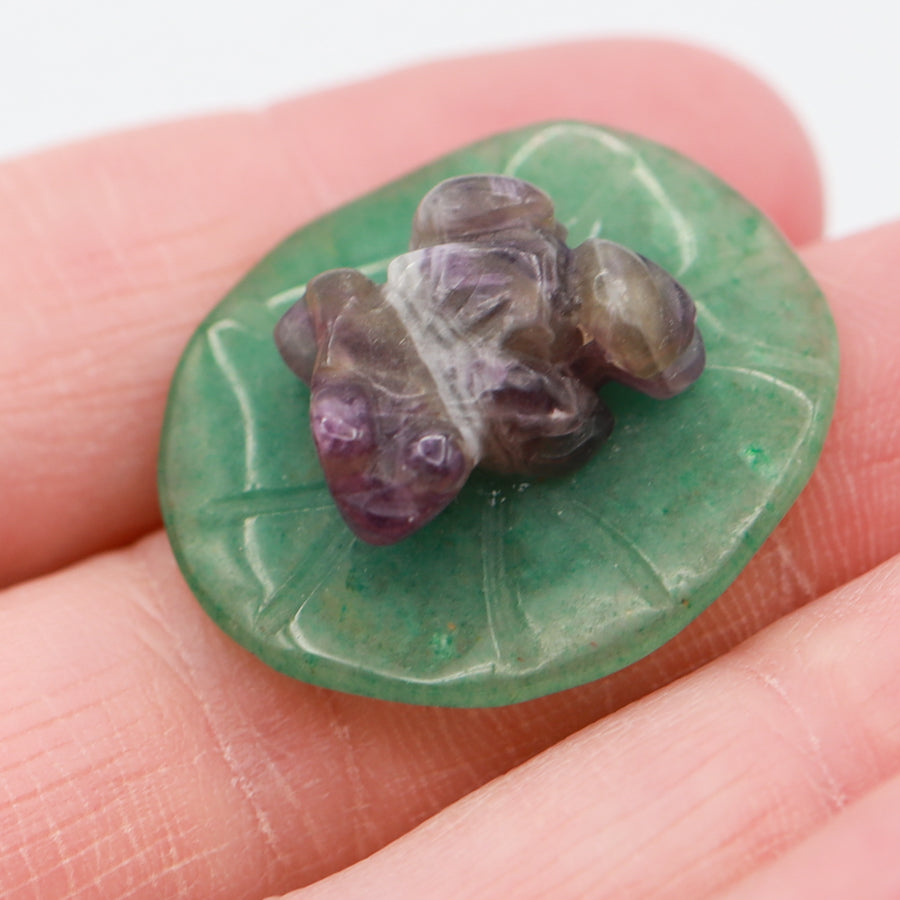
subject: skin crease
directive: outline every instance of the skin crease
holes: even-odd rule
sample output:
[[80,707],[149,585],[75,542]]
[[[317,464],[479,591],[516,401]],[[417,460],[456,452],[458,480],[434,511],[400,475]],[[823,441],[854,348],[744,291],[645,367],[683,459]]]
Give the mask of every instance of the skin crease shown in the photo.
[[[732,888],[772,897],[789,880],[795,897],[820,896],[816,874],[828,862],[849,879],[867,867],[878,847],[857,837],[897,821],[890,779],[900,770],[900,516],[898,312],[895,266],[900,227],[890,226],[838,242],[820,242],[821,208],[815,162],[798,125],[769,90],[731,63],[686,47],[616,40],[436,64],[247,115],[179,123],[55,151],[0,167],[0,283],[4,285],[0,337],[0,453],[4,500],[0,656],[0,893],[6,897],[263,897],[305,888],[311,896],[710,897]],[[235,278],[287,230],[446,149],[523,122],[567,115],[601,121],[664,140],[714,169],[769,213],[795,243],[830,298],[841,338],[842,378],[834,424],[816,474],[793,509],[731,589],[678,638],[642,662],[601,682],[523,705],[493,710],[440,710],[371,701],[298,684],[267,669],[217,631],[191,597],[157,528],[153,466],[166,386],[188,332]],[[410,135],[396,135],[382,125],[398,102],[423,110]],[[616,91],[595,90],[615,76]]]
[[900,895],[900,862],[896,850],[900,832],[900,779],[896,776],[866,795],[789,853],[750,876],[735,889],[724,896],[721,900],[762,900],[776,896],[783,900],[800,900],[805,897],[815,897],[819,900],[844,900],[849,897],[863,897],[869,900],[892,900]]

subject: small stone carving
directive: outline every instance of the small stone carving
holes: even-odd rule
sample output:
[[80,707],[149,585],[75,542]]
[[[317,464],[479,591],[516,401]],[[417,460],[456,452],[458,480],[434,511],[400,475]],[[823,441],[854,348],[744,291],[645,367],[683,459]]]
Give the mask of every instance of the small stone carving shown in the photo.
[[660,400],[682,392],[699,376],[706,361],[693,302],[684,289],[658,265],[620,245],[593,237],[571,250],[549,197],[535,185],[502,175],[470,175],[445,180],[425,195],[415,214],[409,251],[390,262],[385,285],[378,285],[354,269],[335,269],[309,281],[304,297],[288,310],[275,329],[276,345],[290,368],[311,388],[311,430],[329,488],[345,520],[358,536],[373,544],[394,544],[428,522],[453,500],[476,465],[497,472],[536,478],[564,473],[582,464],[611,433],[614,418],[597,394],[598,386],[613,379]]

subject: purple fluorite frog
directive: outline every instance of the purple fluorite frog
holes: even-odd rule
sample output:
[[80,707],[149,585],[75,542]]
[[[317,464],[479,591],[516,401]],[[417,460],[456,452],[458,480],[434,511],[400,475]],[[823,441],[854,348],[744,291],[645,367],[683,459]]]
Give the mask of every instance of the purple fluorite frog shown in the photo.
[[548,195],[530,183],[502,175],[471,175],[443,181],[423,198],[414,217],[410,250],[389,263],[386,284],[379,286],[354,269],[327,271],[308,282],[305,295],[278,322],[274,339],[288,366],[311,387],[310,413],[313,437],[329,488],[345,520],[357,535],[372,544],[390,544],[404,538],[432,519],[455,497],[476,465],[496,472],[538,477],[566,472],[583,463],[612,430],[614,418],[595,392],[601,383],[614,379],[659,399],[673,396],[688,387],[700,374],[706,361],[693,302],[683,288],[660,267],[622,246],[593,238],[570,250]]

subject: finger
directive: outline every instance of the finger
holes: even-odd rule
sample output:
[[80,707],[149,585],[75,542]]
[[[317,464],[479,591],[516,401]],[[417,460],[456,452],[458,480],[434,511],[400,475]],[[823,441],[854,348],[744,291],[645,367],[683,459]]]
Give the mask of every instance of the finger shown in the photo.
[[791,852],[749,877],[736,888],[724,895],[720,900],[769,900],[774,897],[784,900],[846,900],[855,896],[872,900],[895,900],[900,894],[900,858],[897,853],[900,836],[900,777],[895,776],[843,812]]
[[661,43],[608,40],[431,65],[274,107],[263,114],[222,116],[121,135],[7,164],[0,172],[0,284],[8,301],[0,311],[0,455],[5,513],[0,524],[0,583],[7,583],[132,539],[158,523],[154,474],[156,450],[167,385],[188,333],[234,281],[286,232],[326,210],[453,147],[516,125],[560,116],[604,121],[666,141],[714,169],[775,217],[788,234],[801,242],[817,234],[822,216],[817,174],[808,144],[793,117],[765,86],[729,62],[700,51]]
[[[289,895],[292,900],[365,897],[494,898],[503,897],[704,898],[723,888],[797,841],[900,766],[900,664],[895,647],[900,634],[900,557],[777,624],[754,640],[689,678],[583,731],[473,794],[374,856],[312,888]],[[777,890],[760,896],[788,896]]]
[[[177,894],[180,877],[196,880],[198,894],[211,894],[219,882],[274,891],[313,880],[366,855],[458,797],[565,736],[732,643],[765,616],[806,601],[810,579],[841,575],[842,557],[826,529],[842,534],[842,517],[890,531],[896,515],[877,494],[890,496],[898,476],[887,452],[873,455],[875,482],[854,481],[856,474],[839,455],[840,443],[823,461],[815,490],[844,492],[840,514],[824,502],[818,517],[803,511],[807,491],[785,528],[796,528],[794,555],[759,556],[734,588],[677,640],[629,670],[582,689],[507,709],[476,711],[422,709],[368,701],[290,683],[257,663],[218,632],[189,595],[161,535],[130,552],[99,558],[72,570],[9,591],[0,601],[0,626],[7,648],[0,660],[0,696],[16,699],[0,726],[7,768],[1,778],[11,800],[0,833],[18,824],[24,840],[15,850],[21,880],[47,868],[107,885],[115,897],[122,880]],[[888,279],[859,280],[865,271],[877,276],[897,251],[900,227],[838,244],[831,249],[848,267],[843,277],[836,266],[824,274],[847,293],[847,315],[860,325],[845,332],[870,383],[859,395],[866,412],[888,430],[897,419],[898,385],[883,382],[892,370],[874,337],[889,334],[895,289]],[[866,554],[877,555],[888,547],[880,532],[870,536]],[[851,650],[866,655],[868,646],[848,639],[845,678],[850,680]],[[880,735],[851,732],[876,746]]]
[[[0,721],[4,764],[0,833],[16,837],[0,851],[4,894],[60,895],[59,885],[96,885],[101,896],[256,896],[312,881],[368,855],[463,793],[559,735],[575,718],[578,691],[539,707],[478,711],[418,709],[348,697],[296,684],[265,669],[219,634],[185,593],[160,538],[18,589],[33,617],[17,616],[21,602],[0,606],[0,624],[12,650],[4,656],[0,688],[17,701]],[[581,733],[485,789],[351,878],[383,887],[385,896],[441,896],[434,870],[446,871],[453,896],[478,896],[477,884],[504,888],[503,871],[512,859],[537,896],[562,896],[550,886],[585,875],[577,867],[601,861],[606,897],[664,895],[662,885],[678,885],[684,897],[699,897],[746,874],[754,864],[805,835],[846,802],[891,773],[900,763],[900,602],[900,558],[817,604],[812,604],[729,656]],[[75,589],[95,607],[90,620],[75,602],[56,610],[53,594]],[[472,858],[471,872],[435,864],[439,860]],[[357,881],[335,887],[339,896],[354,896]],[[406,860],[399,881],[391,880],[398,856]],[[591,693],[585,691],[580,715],[590,715]]]
[[554,711],[541,723],[520,707],[490,711],[453,711],[382,703],[301,685],[268,669],[224,636],[194,602],[177,571],[164,537],[158,534],[130,550],[96,557],[67,571],[13,588],[0,597],[0,628],[7,650],[0,658],[0,695],[7,700],[0,721],[0,830],[0,896],[61,896],[93,884],[98,896],[160,897],[260,896],[320,878],[379,848],[455,798],[566,732],[566,717]]

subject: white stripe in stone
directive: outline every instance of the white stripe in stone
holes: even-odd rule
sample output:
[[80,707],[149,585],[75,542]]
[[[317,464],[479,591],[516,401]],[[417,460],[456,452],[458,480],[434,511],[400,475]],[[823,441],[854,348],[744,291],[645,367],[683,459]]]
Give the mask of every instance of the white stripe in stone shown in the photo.
[[385,298],[400,318],[420,358],[429,371],[448,416],[460,432],[467,451],[477,461],[481,455],[483,430],[483,421],[467,380],[467,374],[471,371],[473,355],[466,342],[445,318],[435,314],[430,298],[423,289],[426,285],[419,264],[423,255],[421,251],[415,251],[395,258],[389,265],[384,293]]

